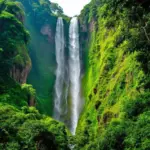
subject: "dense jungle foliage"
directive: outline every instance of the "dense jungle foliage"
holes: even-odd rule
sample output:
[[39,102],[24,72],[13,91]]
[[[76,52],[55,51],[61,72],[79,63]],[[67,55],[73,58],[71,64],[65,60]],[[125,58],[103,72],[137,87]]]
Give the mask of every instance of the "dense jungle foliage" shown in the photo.
[[[54,70],[56,66],[55,53],[55,43],[54,39],[57,17],[62,16],[64,20],[65,27],[66,55],[68,55],[68,38],[69,18],[63,14],[62,8],[48,0],[0,0],[0,150],[69,150],[71,148],[75,150],[150,150],[150,52],[150,4],[149,0],[93,0],[87,5],[83,9],[79,17],[80,27],[80,42],[82,53],[84,75],[82,79],[82,91],[84,95],[85,103],[79,121],[75,137],[70,136],[70,134],[63,124],[56,121],[44,114],[52,115],[53,100],[53,89],[55,78]],[[27,82],[22,82],[22,78],[31,70]]]
[[138,1],[136,0],[92,0],[82,11],[79,17],[81,26],[81,37],[82,41],[81,44],[84,54],[85,77],[83,78],[82,87],[84,89],[85,99],[85,105],[82,113],[79,122],[76,134],[76,144],[75,149],[79,150],[146,150],[150,149],[150,89],[150,68],[149,63],[150,57],[149,53],[150,47],[150,15],[149,10],[150,2],[145,0]]
[[[30,37],[29,32],[25,29],[24,24],[25,14],[22,8],[22,4],[18,2],[0,0],[0,149],[7,150],[34,150],[36,149],[41,150],[45,149],[52,150],[68,149],[68,142],[67,131],[64,125],[48,117],[41,114],[33,107],[28,107],[30,104],[30,100],[35,99],[36,95],[36,90],[30,85],[25,83],[20,85],[20,80],[16,80],[11,76],[11,72],[13,72],[14,76],[18,76],[18,74],[22,74],[22,72],[27,66],[31,67],[31,61],[28,52],[27,44],[29,43]],[[11,69],[15,67],[15,70]],[[19,77],[22,78],[23,76]]]
[[31,61],[29,55],[28,56],[28,51],[26,46],[30,38],[29,33],[24,27],[22,21],[24,17],[24,13],[20,7],[19,8],[20,3],[7,2],[3,0],[1,0],[0,3],[0,50],[1,48],[0,55],[0,101],[3,102],[7,102],[16,106],[22,106],[27,105],[27,99],[28,101],[27,95],[22,89],[20,85],[11,78],[10,73],[11,70],[13,66],[17,66],[18,70],[22,70],[25,66],[31,65]]
[[25,106],[20,109],[22,110],[19,110],[12,106],[3,104],[0,104],[0,149],[7,150],[59,150],[69,150],[68,146],[67,135],[66,131],[65,126],[48,117],[41,115],[35,108],[31,107],[29,108]]

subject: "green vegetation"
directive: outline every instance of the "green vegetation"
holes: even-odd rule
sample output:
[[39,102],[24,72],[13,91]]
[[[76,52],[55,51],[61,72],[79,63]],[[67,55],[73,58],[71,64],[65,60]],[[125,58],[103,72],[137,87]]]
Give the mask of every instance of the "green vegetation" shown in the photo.
[[16,108],[9,105],[6,105],[2,103],[0,105],[0,149],[11,150],[27,149],[32,150],[40,149],[59,150],[68,150],[67,135],[65,128],[65,126],[60,123],[59,123],[48,117],[44,116],[41,115],[35,108],[31,107],[29,108],[24,106],[21,110],[16,109]]
[[[59,150],[69,150],[68,144],[73,144],[75,150],[150,150],[150,98],[150,57],[149,53],[150,45],[150,14],[149,10],[150,2],[146,0],[141,1],[133,0],[92,0],[82,11],[79,17],[80,23],[80,39],[83,56],[83,69],[85,74],[82,80],[82,89],[85,99],[85,104],[81,114],[77,129],[76,136],[72,137],[64,125],[43,114],[52,115],[53,101],[53,90],[55,79],[54,71],[56,66],[55,53],[55,42],[54,40],[57,17],[62,16],[64,20],[66,37],[66,59],[68,54],[68,40],[69,18],[63,14],[62,8],[48,0],[0,0],[0,149],[9,150],[29,149],[30,150],[42,149]],[[26,79],[31,68],[27,83]],[[32,70],[31,67],[31,59],[32,61]]]
[[[22,72],[26,67],[30,68],[31,64],[31,63],[26,46],[28,42],[30,37],[28,31],[26,31],[24,27],[22,22],[22,18],[24,18],[24,14],[22,10],[19,6],[20,6],[20,4],[16,2],[9,2],[2,0],[0,2],[0,33],[1,31],[0,40],[0,50],[1,48],[0,55],[0,101],[6,103],[8,103],[14,105],[18,107],[23,106],[28,104],[28,100],[27,95],[23,92],[19,83],[20,82],[21,83],[23,76],[20,75],[16,72]],[[14,77],[16,81],[15,81],[11,78]]]
[[80,16],[79,16],[81,27],[80,31],[81,39],[84,39],[81,44],[84,53],[85,75],[82,82],[82,86],[85,96],[85,105],[79,121],[76,136],[76,144],[75,149],[86,150],[93,150],[97,149],[102,150],[110,150],[133,149],[146,150],[150,149],[149,141],[150,142],[149,132],[150,128],[149,121],[150,102],[149,95],[150,95],[149,86],[149,49],[150,49],[149,40],[150,27],[149,22],[150,21],[148,8],[149,2],[144,1],[143,4],[134,0],[130,1],[116,0],[94,0],[84,8]]
[[0,149],[7,150],[34,150],[38,149],[63,150],[68,150],[68,141],[67,132],[65,126],[49,117],[40,114],[36,108],[28,106],[34,106],[37,104],[36,99],[37,99],[36,92],[32,85],[26,84],[26,79],[28,74],[31,67],[31,61],[28,52],[27,45],[29,42],[30,37],[29,32],[25,29],[24,24],[24,19],[26,16],[22,8],[21,3],[17,2],[10,1],[0,0]]
[[[18,3],[6,2],[1,0],[0,2],[3,7],[1,7],[0,12],[0,30],[1,34],[0,39],[0,46],[3,51],[1,51],[1,56],[2,58],[1,63],[5,63],[6,65],[4,70],[8,70],[13,64],[20,65],[20,67],[24,67],[26,65],[31,65],[30,60],[30,59],[27,53],[26,46],[24,46],[28,43],[29,39],[29,34],[25,29],[20,19],[24,17],[23,14],[22,10],[19,8]],[[14,12],[11,10],[14,5],[15,11]],[[20,16],[22,17],[19,17]],[[20,50],[21,49],[23,50]]]
[[[31,39],[29,43],[29,52],[32,62],[32,67],[29,75],[27,81],[27,83],[32,84],[35,89],[36,89],[37,95],[37,107],[40,112],[52,116],[53,108],[53,95],[54,91],[55,75],[56,64],[55,55],[55,31],[57,19],[58,15],[63,17],[64,18],[65,28],[66,35],[67,35],[68,25],[69,18],[64,15],[61,7],[56,4],[51,3],[49,0],[12,0],[15,1],[21,2],[25,11],[25,18],[24,20],[26,28],[28,29],[30,33]],[[60,12],[57,14],[53,12],[58,11]],[[66,44],[67,42],[67,36],[66,38]]]

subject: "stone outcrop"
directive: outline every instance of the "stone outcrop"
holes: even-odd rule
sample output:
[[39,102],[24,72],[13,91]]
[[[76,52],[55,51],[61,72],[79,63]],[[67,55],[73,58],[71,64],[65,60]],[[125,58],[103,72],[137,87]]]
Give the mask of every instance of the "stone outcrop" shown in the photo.
[[35,96],[29,96],[28,101],[28,105],[31,107],[36,105],[36,103]]
[[26,83],[27,77],[30,71],[31,67],[30,65],[26,65],[24,68],[19,68],[14,65],[11,70],[10,73],[10,75],[13,79],[21,84]]
[[48,37],[48,41],[51,42],[54,40],[52,33],[52,31],[49,25],[47,24],[45,25],[41,28],[41,31],[40,31],[42,35],[46,35]]

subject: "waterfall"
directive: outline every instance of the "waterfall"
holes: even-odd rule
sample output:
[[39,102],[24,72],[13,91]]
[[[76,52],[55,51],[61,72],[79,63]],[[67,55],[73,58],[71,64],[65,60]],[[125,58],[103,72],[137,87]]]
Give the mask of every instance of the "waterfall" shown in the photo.
[[[72,134],[75,134],[76,129],[79,117],[81,101],[80,92],[80,70],[81,70],[80,65],[80,61],[79,40],[79,32],[78,21],[77,17],[72,18],[70,23],[69,32],[69,71],[68,69],[68,65],[66,65],[65,58],[65,52],[64,31],[64,27],[63,20],[60,16],[57,21],[56,32],[55,38],[56,52],[56,58],[57,64],[56,75],[55,88],[54,109],[54,118],[57,120],[64,122],[68,125],[70,126]],[[68,98],[68,90],[70,91],[71,101],[70,112],[68,112],[67,104]],[[69,116],[71,117],[70,122],[71,123],[66,123],[69,121]],[[64,119],[68,118],[68,121]]]
[[80,60],[79,43],[79,32],[78,21],[77,17],[73,17],[75,18],[72,18],[71,23],[70,21],[69,36],[69,70],[70,86],[71,96],[71,130],[72,134],[75,134],[76,129],[79,117],[79,103],[81,98],[80,97]]
[[60,16],[57,21],[56,32],[55,38],[56,52],[56,58],[57,66],[56,73],[55,90],[54,107],[54,118],[58,120],[61,120],[61,116],[63,113],[63,107],[62,109],[63,101],[63,94],[64,84],[65,80],[64,82],[65,70],[65,55],[64,48],[65,50],[64,33],[64,27],[63,20]]

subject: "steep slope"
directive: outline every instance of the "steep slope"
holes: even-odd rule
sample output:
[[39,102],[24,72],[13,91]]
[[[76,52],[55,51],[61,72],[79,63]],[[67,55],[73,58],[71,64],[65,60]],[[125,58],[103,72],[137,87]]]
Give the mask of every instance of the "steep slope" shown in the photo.
[[18,149],[41,150],[46,149],[53,150],[68,149],[68,142],[67,131],[64,125],[56,121],[49,117],[40,114],[36,108],[30,106],[35,106],[35,102],[36,92],[31,85],[25,83],[27,76],[31,67],[31,61],[28,52],[27,44],[29,41],[29,32],[25,29],[24,24],[24,12],[21,7],[21,3],[15,2],[10,1],[0,0],[0,149],[7,150],[20,150]]
[[82,82],[82,85],[85,96],[85,105],[79,121],[76,136],[76,144],[75,149],[86,150],[109,150],[113,149],[118,150],[125,149],[132,150],[134,149],[145,150],[150,148],[149,142],[150,118],[149,116],[150,110],[149,74],[150,73],[149,66],[149,59],[150,39],[149,41],[150,24],[148,6],[150,5],[149,1],[138,1],[134,0],[130,1],[117,0],[94,0],[86,6],[79,17],[81,27],[80,32],[81,44],[84,57],[85,75]]
[[[30,70],[31,66],[31,62],[30,58],[28,54],[27,46],[26,46],[28,42],[30,37],[28,32],[25,29],[23,25],[24,12],[22,10],[19,3],[6,2],[6,1],[1,0],[0,3],[0,56],[0,95],[0,101],[9,103],[19,107],[20,106],[31,104],[30,103],[31,96],[34,102],[34,92],[29,92],[30,90],[25,91],[21,88],[20,84],[22,84],[26,82],[27,76]],[[32,90],[32,86],[24,84],[24,88],[28,86]]]
[[[53,87],[55,79],[54,71],[56,66],[54,38],[57,18],[54,14],[55,10],[66,19],[65,24],[65,32],[68,36],[68,18],[62,15],[62,10],[56,5],[51,3],[47,0],[17,0],[20,2],[0,0],[0,149],[9,150],[27,149],[31,150],[53,149],[69,150],[68,144],[72,143],[75,150],[150,150],[150,137],[149,133],[150,129],[150,90],[150,80],[149,75],[150,71],[149,62],[150,57],[149,53],[150,45],[150,15],[149,10],[150,2],[146,0],[125,0],[92,0],[83,10],[79,17],[80,23],[80,43],[82,50],[83,67],[84,76],[82,80],[82,89],[85,99],[85,104],[79,120],[75,138],[71,136],[69,141],[67,131],[64,125],[50,118],[40,114],[35,108],[27,106],[35,106],[35,102],[36,92],[31,85],[26,84],[27,76],[31,68],[31,61],[28,52],[28,47],[33,64],[31,73],[28,79],[28,83],[32,83],[37,91],[38,109],[43,113],[51,115],[52,110]],[[68,38],[66,35],[66,58],[68,58]],[[31,36],[31,41],[27,47],[30,37],[28,32],[24,26],[24,22],[27,29],[29,29]]]

